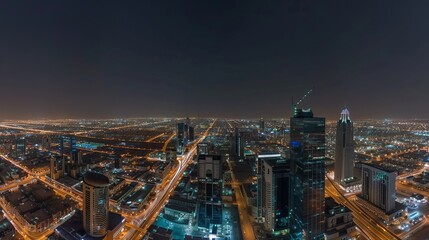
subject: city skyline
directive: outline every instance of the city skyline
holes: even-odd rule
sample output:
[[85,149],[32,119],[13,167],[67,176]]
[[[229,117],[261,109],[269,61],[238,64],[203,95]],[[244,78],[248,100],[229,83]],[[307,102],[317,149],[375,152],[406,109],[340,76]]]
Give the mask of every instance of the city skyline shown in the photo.
[[334,1],[327,3],[312,3],[308,1],[293,1],[261,3],[194,2],[187,4],[169,2],[116,4],[111,2],[100,4],[76,1],[71,3],[50,2],[52,4],[5,2],[0,4],[0,20],[3,32],[0,42],[0,80],[2,86],[0,119],[155,117],[186,116],[245,118],[287,118],[291,116],[290,106],[292,97],[298,99],[310,88],[315,89],[305,105],[311,105],[316,114],[331,119],[336,119],[338,109],[345,106],[353,110],[353,119],[382,118],[429,118],[424,104],[429,100],[425,91],[429,86],[425,78],[428,74],[426,57],[429,50],[429,34],[424,26],[429,20],[426,10],[429,3],[382,2],[364,1],[349,3]]

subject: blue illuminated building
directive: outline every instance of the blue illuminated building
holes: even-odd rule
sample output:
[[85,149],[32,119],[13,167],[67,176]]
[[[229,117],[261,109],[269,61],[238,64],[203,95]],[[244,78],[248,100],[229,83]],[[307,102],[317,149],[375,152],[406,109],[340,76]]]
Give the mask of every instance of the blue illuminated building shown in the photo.
[[313,117],[312,110],[295,109],[294,114],[290,121],[291,128],[290,132],[291,164],[291,189],[290,193],[291,205],[290,215],[291,221],[291,239],[305,239],[314,240],[325,239],[325,199],[324,195],[325,187],[325,118]]

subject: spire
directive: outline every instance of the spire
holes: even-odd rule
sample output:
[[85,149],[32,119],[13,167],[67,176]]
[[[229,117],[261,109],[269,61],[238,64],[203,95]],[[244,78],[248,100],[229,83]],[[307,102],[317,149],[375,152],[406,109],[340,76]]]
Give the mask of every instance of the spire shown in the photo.
[[341,113],[340,120],[342,123],[346,123],[351,121],[350,118],[350,114],[347,108],[343,109]]

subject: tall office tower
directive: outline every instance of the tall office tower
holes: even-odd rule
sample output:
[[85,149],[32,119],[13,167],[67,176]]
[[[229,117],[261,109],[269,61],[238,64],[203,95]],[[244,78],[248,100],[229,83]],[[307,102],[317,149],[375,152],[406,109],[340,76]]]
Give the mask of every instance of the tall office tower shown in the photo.
[[281,154],[277,153],[261,153],[257,155],[256,163],[257,181],[257,221],[260,222],[264,222],[263,205],[264,200],[263,197],[263,175],[262,177],[263,171],[262,172],[263,166],[263,161],[266,160],[273,159],[275,160],[281,158]]
[[83,183],[83,221],[84,229],[90,236],[97,237],[102,237],[107,234],[108,226],[108,218],[109,196],[109,179],[104,175],[97,173],[93,172],[89,172],[84,176]]
[[188,130],[189,132],[189,141],[191,142],[195,140],[195,138],[194,127],[189,126]]
[[177,148],[177,154],[179,155],[183,155],[184,151],[185,143],[185,124],[183,123],[178,123],[177,128]]
[[70,150],[71,162],[74,164],[79,164],[79,158],[76,143],[76,137],[74,136],[70,136]]
[[284,238],[290,234],[289,230],[290,224],[289,218],[290,204],[290,200],[289,196],[290,192],[290,161],[280,157],[275,158],[263,158],[262,176],[263,208],[265,218],[264,227],[268,231],[274,236]]
[[62,158],[64,154],[64,136],[61,136],[59,137],[58,150],[60,154]]
[[55,157],[51,157],[50,162],[50,176],[51,178],[56,180],[61,178],[64,177],[65,169],[65,162],[62,156],[55,156]]
[[291,191],[292,206],[291,213],[291,235],[292,239],[304,239],[313,240],[324,239],[325,219],[325,199],[324,195],[325,187],[325,118],[314,118],[311,110],[295,109],[294,114],[290,121],[290,129],[291,169],[292,179]]
[[24,137],[20,137],[22,138],[17,139],[16,143],[16,147],[15,152],[16,150],[16,157],[22,159],[22,160],[25,159],[26,151],[26,139]]
[[344,185],[349,181],[353,179],[354,155],[353,125],[352,121],[350,120],[349,111],[345,108],[341,113],[340,119],[337,123],[336,136],[335,163],[335,181]]
[[220,155],[198,155],[198,181],[199,185],[198,187],[199,195],[198,193],[199,203],[198,225],[208,229],[216,225],[222,224],[222,179],[223,175],[222,170],[222,159]]
[[50,137],[51,136],[44,136],[42,137],[42,141],[41,145],[44,150],[49,150],[51,146],[52,141]]
[[185,134],[186,144],[188,140],[189,142],[190,140],[190,134],[189,130],[191,126],[190,118],[188,116],[185,121]]
[[265,130],[265,123],[263,118],[261,118],[259,122],[259,130],[260,132],[264,132]]
[[231,154],[234,159],[242,159],[244,156],[244,143],[243,139],[242,134],[239,129],[240,128],[236,128],[235,127],[234,132],[235,133],[230,136],[231,150]]
[[362,163],[362,192],[360,197],[365,200],[370,202],[375,205],[381,209],[386,213],[389,213],[395,210],[396,204],[395,205],[396,191],[395,186],[396,178],[397,174],[395,170],[385,167],[371,163]]

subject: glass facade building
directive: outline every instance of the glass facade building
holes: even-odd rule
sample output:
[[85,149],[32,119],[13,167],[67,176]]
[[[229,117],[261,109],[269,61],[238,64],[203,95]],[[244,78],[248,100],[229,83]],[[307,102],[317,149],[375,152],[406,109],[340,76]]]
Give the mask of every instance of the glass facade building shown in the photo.
[[325,221],[325,199],[324,195],[325,185],[325,118],[313,117],[312,110],[295,109],[294,114],[290,121],[291,128],[290,133],[291,167],[291,189],[290,193],[291,203],[290,218],[291,216],[291,235],[292,239],[309,239],[313,240],[324,239]]

